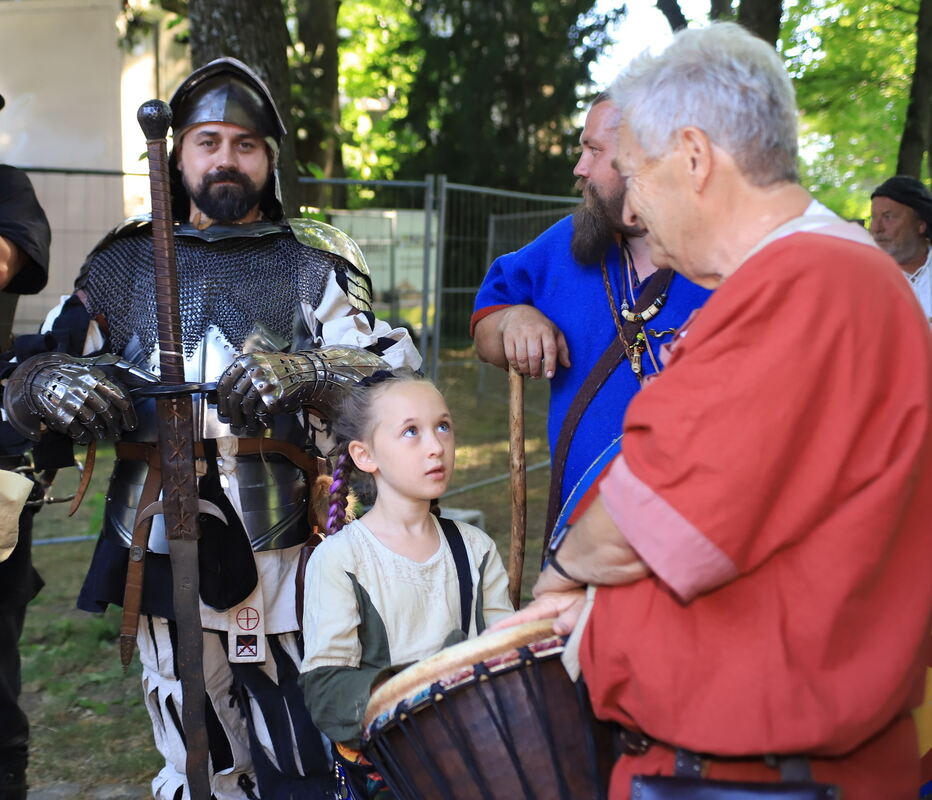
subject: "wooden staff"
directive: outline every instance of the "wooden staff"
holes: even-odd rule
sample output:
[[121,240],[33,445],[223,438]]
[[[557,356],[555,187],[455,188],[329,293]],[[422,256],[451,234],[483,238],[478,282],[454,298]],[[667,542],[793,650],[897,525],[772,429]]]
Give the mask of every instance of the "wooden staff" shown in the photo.
[[521,589],[525,550],[527,519],[526,469],[524,419],[524,377],[513,367],[509,367],[509,444],[511,479],[512,514],[511,537],[508,564],[509,595],[514,608],[520,608]]

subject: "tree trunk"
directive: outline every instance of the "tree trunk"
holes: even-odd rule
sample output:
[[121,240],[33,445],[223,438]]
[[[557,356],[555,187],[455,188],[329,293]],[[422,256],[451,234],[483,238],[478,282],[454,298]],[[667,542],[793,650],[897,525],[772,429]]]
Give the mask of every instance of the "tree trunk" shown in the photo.
[[231,56],[239,59],[255,70],[267,84],[289,132],[282,143],[279,165],[285,211],[289,216],[295,213],[296,178],[294,136],[291,126],[290,78],[288,69],[287,50],[290,41],[281,2],[245,0],[189,0],[191,58],[193,67],[198,67],[219,56]]
[[684,29],[688,26],[688,22],[684,16],[677,0],[657,0],[656,6],[664,15],[674,32]]
[[[339,41],[337,23],[341,0],[296,0],[297,34],[304,47],[304,57],[296,68],[296,82],[303,90],[305,136],[296,142],[298,160],[303,164],[314,164],[325,177],[341,178],[345,175],[339,134],[341,117],[339,99]],[[311,205],[345,206],[345,187],[334,187],[327,198],[319,189],[313,192],[303,191],[301,196]]]
[[920,0],[916,26],[916,58],[905,124],[901,139],[897,162],[897,174],[909,175],[919,178],[924,154],[929,148],[930,125],[932,121],[932,61],[932,0]]
[[709,17],[711,21],[720,20],[730,20],[734,15],[733,5],[731,0],[711,0],[710,5]]
[[779,37],[782,12],[782,0],[741,0],[738,10],[737,22],[756,35],[775,47]]

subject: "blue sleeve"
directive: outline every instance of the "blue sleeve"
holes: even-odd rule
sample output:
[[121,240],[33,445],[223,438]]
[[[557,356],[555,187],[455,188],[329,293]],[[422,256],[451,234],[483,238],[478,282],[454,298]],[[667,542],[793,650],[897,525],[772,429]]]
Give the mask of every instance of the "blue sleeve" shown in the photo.
[[523,250],[500,256],[491,265],[475,297],[474,313],[486,308],[505,305],[533,304],[531,279],[526,268],[528,260]]

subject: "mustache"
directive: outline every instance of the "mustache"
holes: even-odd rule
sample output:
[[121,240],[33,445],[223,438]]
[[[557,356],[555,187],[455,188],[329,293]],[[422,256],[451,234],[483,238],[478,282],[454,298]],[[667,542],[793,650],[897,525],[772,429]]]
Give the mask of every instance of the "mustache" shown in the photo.
[[255,188],[251,179],[236,168],[219,168],[213,172],[206,174],[202,180],[202,191],[218,183],[224,183],[231,182],[236,184],[247,191]]

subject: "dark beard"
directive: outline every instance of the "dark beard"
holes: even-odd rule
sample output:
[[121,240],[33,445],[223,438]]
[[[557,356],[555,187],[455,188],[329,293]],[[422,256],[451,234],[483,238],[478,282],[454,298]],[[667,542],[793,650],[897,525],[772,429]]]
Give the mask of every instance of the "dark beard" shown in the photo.
[[617,215],[621,214],[624,201],[624,191],[619,191],[605,200],[600,197],[590,183],[581,177],[577,182],[575,188],[583,193],[583,201],[575,210],[573,215],[574,229],[571,245],[572,256],[581,264],[598,264],[610,248],[617,243],[617,233],[626,236],[642,236],[644,231],[622,224],[613,216],[612,209],[616,210]]
[[614,230],[606,215],[601,201],[590,202],[589,196],[594,194],[587,185],[584,189],[584,200],[575,210],[573,216],[573,235],[571,241],[571,251],[575,260],[582,264],[598,264],[606,252],[616,241]]
[[[183,173],[182,177],[185,187],[197,208],[208,217],[216,222],[227,224],[235,223],[242,219],[260,202],[262,191],[247,175],[235,169],[220,169],[204,176],[199,187],[194,192]],[[231,181],[236,185],[229,184],[213,188],[216,183]]]

